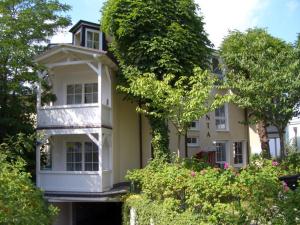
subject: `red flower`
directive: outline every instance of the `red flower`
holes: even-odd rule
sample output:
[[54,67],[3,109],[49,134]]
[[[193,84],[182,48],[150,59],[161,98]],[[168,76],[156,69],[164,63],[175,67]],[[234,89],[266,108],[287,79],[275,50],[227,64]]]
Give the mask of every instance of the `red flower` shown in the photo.
[[191,176],[194,177],[195,177],[196,174],[195,171],[191,171]]

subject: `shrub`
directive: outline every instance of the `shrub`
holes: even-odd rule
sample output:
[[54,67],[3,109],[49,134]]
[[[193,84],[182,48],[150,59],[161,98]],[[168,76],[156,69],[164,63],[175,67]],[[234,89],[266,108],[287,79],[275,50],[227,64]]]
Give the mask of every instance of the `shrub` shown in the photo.
[[51,205],[47,205],[43,198],[41,191],[37,189],[31,181],[29,173],[24,172],[24,166],[25,164],[23,160],[19,159],[12,163],[7,161],[7,156],[0,152],[0,224],[7,224],[22,225],[26,224],[35,225],[51,224],[53,216],[57,213],[57,209]]
[[280,164],[274,161],[256,158],[245,168],[238,171],[230,167],[224,170],[223,169],[207,167],[203,169],[203,164],[197,165],[197,161],[177,161],[172,163],[168,163],[164,161],[154,160],[144,169],[132,171],[128,174],[127,178],[138,185],[141,191],[141,194],[130,195],[125,199],[124,218],[125,224],[128,224],[128,211],[131,207],[135,209],[137,213],[138,225],[150,224],[150,218],[155,225],[178,224],[243,224],[299,224],[299,208],[300,190],[294,192],[288,189],[279,181],[278,177],[285,175],[290,171],[286,167],[289,162],[283,162]]

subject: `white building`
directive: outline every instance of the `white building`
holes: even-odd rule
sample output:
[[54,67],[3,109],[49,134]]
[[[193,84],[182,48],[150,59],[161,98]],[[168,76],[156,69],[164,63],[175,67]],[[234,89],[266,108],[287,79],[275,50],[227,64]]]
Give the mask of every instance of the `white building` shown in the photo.
[[[117,66],[107,49],[108,38],[99,30],[99,25],[84,21],[80,21],[71,28],[74,43],[53,45],[42,54],[36,57],[35,61],[46,68],[39,73],[52,87],[52,93],[56,95],[56,100],[48,105],[42,105],[41,98],[43,91],[40,84],[37,102],[37,128],[40,138],[36,153],[36,163],[37,186],[45,191],[45,198],[60,208],[60,214],[55,224],[73,225],[96,224],[120,224],[121,195],[127,193],[129,185],[124,178],[128,170],[145,166],[151,157],[151,143],[150,128],[146,118],[136,113],[136,104],[125,100],[123,96],[115,91]],[[212,152],[213,161],[222,166],[225,162],[235,167],[245,166],[249,155],[248,150],[249,138],[248,127],[239,123],[245,119],[244,111],[231,104],[227,104],[219,109],[194,122],[188,134],[188,157],[201,152]],[[170,150],[176,152],[177,135],[174,127],[170,126]]]

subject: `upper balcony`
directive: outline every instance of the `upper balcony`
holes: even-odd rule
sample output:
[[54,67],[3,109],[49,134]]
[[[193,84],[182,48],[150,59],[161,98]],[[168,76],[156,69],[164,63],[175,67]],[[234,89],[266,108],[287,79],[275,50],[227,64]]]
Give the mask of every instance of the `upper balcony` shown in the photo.
[[40,84],[38,85],[37,104],[37,125],[39,129],[63,128],[86,127],[112,127],[112,86],[111,77],[112,69],[116,68],[115,64],[102,52],[86,48],[67,45],[60,45],[49,50],[35,60],[45,65],[46,69],[40,73],[40,77],[48,82],[51,87],[51,93],[55,95],[56,100],[46,105],[42,105],[41,98],[43,91]]

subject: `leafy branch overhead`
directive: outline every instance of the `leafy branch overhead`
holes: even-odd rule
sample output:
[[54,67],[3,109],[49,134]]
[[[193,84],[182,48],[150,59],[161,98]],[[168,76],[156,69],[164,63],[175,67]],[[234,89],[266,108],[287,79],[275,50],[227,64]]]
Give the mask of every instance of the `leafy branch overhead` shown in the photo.
[[[129,80],[130,84],[128,87],[120,86],[119,89],[124,92],[129,93],[145,102],[147,102],[137,109],[139,111],[152,116],[164,118],[171,122],[175,127],[180,135],[184,134],[191,121],[198,119],[207,113],[219,107],[232,98],[230,94],[223,95],[218,93],[218,89],[222,89],[222,86],[215,86],[217,79],[209,71],[198,68],[195,68],[191,76],[180,76],[177,80],[173,74],[168,74],[163,76],[162,80],[158,80],[154,73],[140,73],[135,69],[131,68],[125,71],[125,74],[131,74],[135,72],[136,76],[130,76]],[[160,110],[152,111],[153,107]]]

